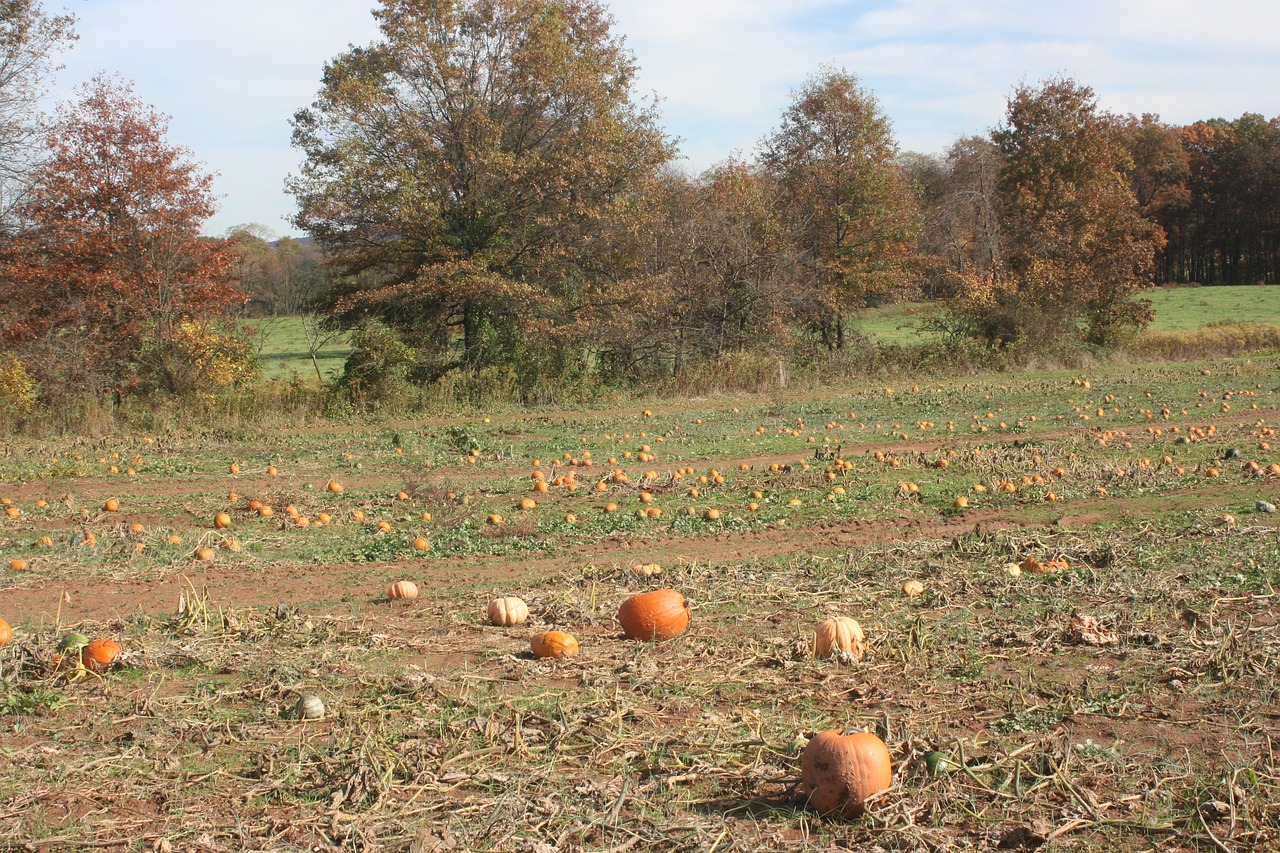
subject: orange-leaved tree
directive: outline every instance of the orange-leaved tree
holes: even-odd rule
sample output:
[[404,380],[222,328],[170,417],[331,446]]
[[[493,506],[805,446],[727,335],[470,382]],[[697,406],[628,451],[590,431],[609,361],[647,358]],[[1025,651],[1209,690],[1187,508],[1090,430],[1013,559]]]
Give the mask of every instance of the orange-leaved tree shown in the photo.
[[780,124],[761,144],[760,160],[765,173],[780,185],[781,208],[791,223],[793,242],[802,252],[810,312],[807,319],[830,349],[845,346],[845,313],[867,306],[869,300],[888,297],[909,287],[920,225],[918,200],[896,159],[898,151],[888,119],[872,94],[860,87],[857,76],[844,70],[826,69],[807,80],[784,113]]
[[78,90],[76,100],[61,107],[45,138],[45,157],[32,174],[32,187],[19,208],[19,229],[0,250],[0,300],[7,304],[0,325],[4,347],[20,354],[50,398],[61,389],[99,394],[147,386],[174,392],[200,390],[203,383],[236,379],[245,361],[234,340],[212,330],[209,324],[244,302],[232,282],[233,255],[226,241],[200,237],[200,225],[216,211],[210,176],[189,159],[189,151],[166,142],[167,119],[136,98],[129,83],[100,75]]
[[975,336],[992,342],[1042,348],[1081,338],[1098,346],[1112,343],[1125,331],[1143,327],[1150,317],[1149,305],[1133,296],[1153,283],[1155,255],[1165,240],[1161,228],[1143,217],[1129,180],[1132,161],[1125,147],[1121,119],[1099,110],[1092,89],[1060,76],[1046,81],[1039,89],[1021,85],[1009,100],[1006,123],[992,134],[1001,155],[1000,186],[1002,218],[1000,262],[991,269],[965,276],[954,312]]
[[347,324],[375,317],[412,346],[424,374],[459,366],[470,369],[501,365],[527,376],[546,358],[557,363],[558,343],[586,332],[581,318],[629,300],[631,271],[625,246],[644,193],[672,151],[652,109],[632,101],[636,67],[598,0],[383,0],[375,12],[383,37],[367,48],[354,48],[329,62],[317,100],[294,117],[294,143],[307,157],[291,186],[300,206],[295,222],[322,244],[340,276],[334,308]]

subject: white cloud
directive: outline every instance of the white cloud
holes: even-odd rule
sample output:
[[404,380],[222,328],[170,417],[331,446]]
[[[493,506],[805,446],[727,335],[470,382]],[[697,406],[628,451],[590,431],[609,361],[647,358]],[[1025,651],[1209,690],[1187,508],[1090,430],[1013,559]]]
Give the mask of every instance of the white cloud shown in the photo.
[[[610,7],[640,66],[639,89],[658,93],[669,130],[681,138],[690,169],[702,169],[738,150],[749,156],[786,107],[792,91],[826,62],[855,72],[883,106],[904,148],[940,153],[958,136],[984,132],[1002,120],[1005,99],[1016,85],[1064,73],[1095,89],[1104,108],[1118,112],[1154,112],[1179,123],[1252,111],[1280,115],[1280,67],[1272,41],[1280,26],[1280,5],[1270,0],[1081,0],[1060,4],[997,0],[615,0]],[[226,0],[210,4],[162,0],[95,0],[70,6],[81,19],[81,41],[67,59],[60,95],[103,69],[135,81],[138,96],[173,117],[170,140],[188,147],[219,176],[215,187],[225,195],[223,212],[208,228],[214,233],[254,220],[285,234],[292,204],[281,185],[298,160],[289,143],[289,116],[314,98],[324,62],[353,44],[366,44],[377,36],[371,0]]]

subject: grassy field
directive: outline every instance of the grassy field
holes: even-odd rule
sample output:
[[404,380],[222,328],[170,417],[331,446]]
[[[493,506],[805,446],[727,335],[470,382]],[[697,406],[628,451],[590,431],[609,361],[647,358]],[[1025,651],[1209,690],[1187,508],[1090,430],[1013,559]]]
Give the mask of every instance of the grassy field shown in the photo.
[[[1275,850],[1280,842],[1280,523],[1267,506],[1280,502],[1278,359],[1107,366],[1083,374],[1023,373],[811,394],[662,401],[571,413],[553,410],[300,428],[9,442],[0,458],[0,614],[14,629],[0,653],[0,836],[12,848],[122,850],[948,850]],[[894,764],[892,783],[859,818],[815,814],[800,780],[801,755],[812,732],[861,725],[884,739]],[[660,587],[676,589],[693,605],[690,628],[666,643],[626,640],[615,616],[627,596]],[[864,656],[816,657],[814,627],[836,614],[858,619],[866,633]],[[123,654],[97,672],[57,646],[69,632],[119,641]],[[582,647],[574,658],[535,659],[530,637],[549,628],[574,633]],[[484,616],[494,595],[520,595],[530,606],[526,625],[496,628]],[[323,700],[323,718],[298,721],[290,713],[305,693]],[[388,599],[389,583],[415,582],[416,599]]]
[[316,379],[317,366],[323,380],[328,382],[341,374],[349,349],[342,335],[321,331],[314,364],[311,357],[311,348],[308,338],[308,325],[314,321],[301,317],[281,317],[249,321],[245,324],[258,335],[259,359],[263,376],[269,380],[286,378],[296,376],[310,380]]
[[1280,287],[1248,286],[1226,286],[1218,287],[1157,288],[1143,295],[1152,300],[1156,316],[1153,329],[1157,331],[1198,328],[1209,323],[1221,321],[1245,321],[1280,324]]
[[[1227,286],[1221,287],[1157,288],[1145,294],[1153,303],[1157,316],[1151,328],[1154,332],[1198,328],[1209,323],[1225,320],[1243,320],[1280,325],[1280,287]],[[275,379],[296,375],[310,379],[315,377],[301,318],[285,317],[252,322],[252,326],[260,330],[263,340],[260,359],[265,377]],[[869,310],[852,321],[852,328],[876,342],[907,345],[919,342],[931,334],[924,327],[925,320],[938,309],[931,305],[912,303]],[[348,350],[342,338],[336,337],[317,352],[321,374],[328,380],[340,374]]]
[[[1280,287],[1246,286],[1223,286],[1219,287],[1161,287],[1145,292],[1142,296],[1152,301],[1155,317],[1150,329],[1156,332],[1198,328],[1211,323],[1223,321],[1248,321],[1280,325]],[[906,344],[918,342],[926,335],[925,322],[936,310],[932,305],[913,303],[870,310],[855,321],[856,328],[874,340],[887,343]]]

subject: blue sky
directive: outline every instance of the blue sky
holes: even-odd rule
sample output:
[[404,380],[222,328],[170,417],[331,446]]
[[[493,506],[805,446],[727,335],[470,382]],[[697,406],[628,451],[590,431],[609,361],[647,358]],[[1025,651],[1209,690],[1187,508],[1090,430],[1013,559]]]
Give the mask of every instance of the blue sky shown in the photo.
[[[902,149],[939,154],[960,136],[986,132],[1003,118],[1006,97],[1017,86],[1063,73],[1094,89],[1103,108],[1118,113],[1154,112],[1174,124],[1254,112],[1280,117],[1280,54],[1273,41],[1280,28],[1280,4],[1272,0],[1079,0],[1058,4],[1005,0],[618,0],[608,4],[641,69],[639,89],[660,96],[667,131],[680,138],[687,168],[696,172],[736,152],[749,156],[788,104],[790,93],[823,64],[846,68],[878,98]],[[66,8],[78,16],[80,40],[64,60],[50,104],[103,70],[133,81],[137,96],[171,117],[169,141],[187,147],[216,177],[223,210],[207,224],[206,233],[219,234],[238,224],[259,223],[277,235],[295,233],[286,220],[294,205],[281,186],[299,158],[289,143],[289,116],[314,98],[323,63],[352,44],[367,44],[378,36],[368,0],[44,0],[48,12]]]

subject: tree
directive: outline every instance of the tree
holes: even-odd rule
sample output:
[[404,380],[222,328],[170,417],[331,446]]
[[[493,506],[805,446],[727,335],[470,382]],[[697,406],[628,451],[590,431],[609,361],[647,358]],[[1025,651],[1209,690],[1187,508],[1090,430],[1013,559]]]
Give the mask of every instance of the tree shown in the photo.
[[31,190],[17,210],[23,227],[0,254],[0,300],[7,308],[0,322],[0,341],[23,354],[28,368],[38,369],[48,389],[75,387],[88,391],[123,390],[147,382],[166,391],[185,391],[225,375],[212,367],[234,361],[235,342],[208,329],[207,323],[244,301],[230,283],[234,255],[226,241],[200,238],[200,226],[215,210],[210,177],[188,159],[189,152],[166,142],[167,118],[140,102],[126,83],[101,75],[80,89],[76,102],[62,106],[44,141],[48,155],[33,172]]
[[930,260],[924,271],[926,295],[931,298],[953,296],[965,275],[987,276],[999,265],[1002,255],[1000,240],[1000,201],[998,191],[1000,155],[991,140],[981,137],[969,137],[956,141],[943,157],[910,157],[904,165],[920,192],[924,211],[920,241],[921,253]]
[[1009,100],[1005,124],[991,135],[1001,154],[1000,186],[1003,258],[989,273],[966,276],[957,309],[981,338],[1001,343],[1020,341],[1035,346],[1076,339],[1078,334],[1091,343],[1107,345],[1127,330],[1141,328],[1150,318],[1149,306],[1131,297],[1152,283],[1155,255],[1164,240],[1159,227],[1143,218],[1128,178],[1131,162],[1123,142],[1119,120],[1098,110],[1094,91],[1069,79],[1053,78],[1037,89],[1021,85]]
[[226,231],[223,237],[234,247],[236,261],[234,270],[236,286],[249,297],[249,304],[264,303],[261,312],[271,316],[289,311],[281,306],[282,297],[280,283],[283,277],[280,261],[272,242],[276,237],[267,227],[256,223],[236,225]]
[[794,286],[797,259],[779,209],[777,185],[752,164],[732,158],[695,178],[671,168],[663,177],[641,253],[644,270],[643,283],[628,313],[598,327],[605,362],[617,372],[636,378],[696,369],[736,351],[764,350],[784,336],[797,312],[792,301],[799,297]]
[[844,346],[844,312],[866,305],[869,300],[890,294],[910,283],[908,273],[918,233],[918,210],[915,196],[896,161],[897,148],[888,121],[873,96],[859,87],[857,76],[844,71],[827,70],[809,79],[796,93],[779,126],[761,144],[760,160],[766,173],[780,185],[783,206],[793,225],[793,241],[803,250],[813,309],[809,319],[831,348]]
[[1160,211],[1161,221],[1169,232],[1170,245],[1162,260],[1170,280],[1186,282],[1244,284],[1280,282],[1280,144],[1280,118],[1268,120],[1258,114],[1246,113],[1236,120],[1213,119],[1182,128],[1179,135],[1186,161],[1186,203]]
[[630,101],[635,68],[602,5],[592,0],[384,0],[376,12],[382,39],[366,48],[354,48],[327,64],[317,101],[294,116],[294,143],[306,156],[300,173],[289,182],[300,209],[294,222],[319,242],[342,279],[335,291],[335,311],[347,324],[372,316],[414,336],[414,347],[440,353],[439,371],[458,364],[471,368],[502,363],[526,370],[538,352],[555,349],[558,341],[582,339],[581,315],[626,303],[630,261],[621,248],[640,199],[672,151],[651,107],[641,108]]
[[13,230],[12,211],[23,195],[28,175],[38,152],[39,128],[37,120],[39,101],[46,91],[52,74],[57,68],[55,57],[77,39],[74,29],[75,17],[69,14],[48,15],[37,0],[0,0],[0,230]]

